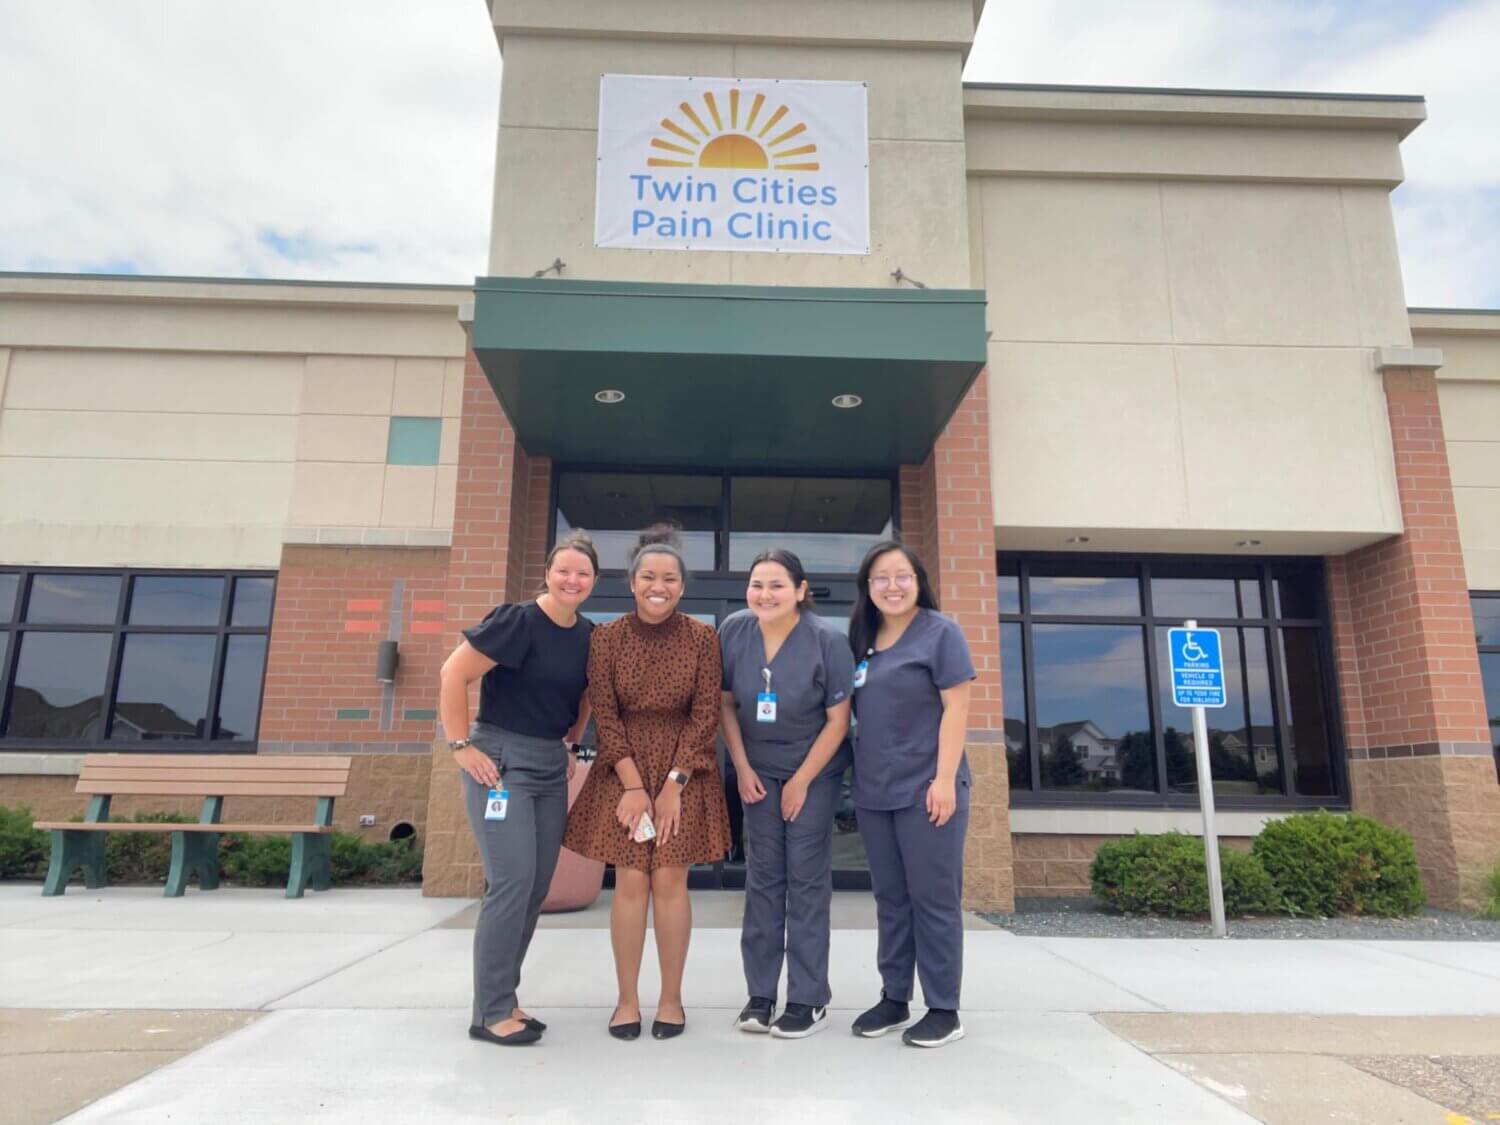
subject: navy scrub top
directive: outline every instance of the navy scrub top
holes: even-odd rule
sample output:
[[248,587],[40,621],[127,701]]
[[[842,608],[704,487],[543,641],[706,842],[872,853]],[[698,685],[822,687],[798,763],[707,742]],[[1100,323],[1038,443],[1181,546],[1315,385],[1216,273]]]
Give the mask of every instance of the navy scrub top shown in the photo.
[[[939,730],[943,709],[940,693],[976,677],[967,643],[958,624],[936,611],[922,608],[891,648],[862,657],[868,661],[864,682],[855,692],[854,710],[856,718],[853,797],[856,806],[877,810],[905,809],[925,800],[926,789],[936,772]],[[960,760],[956,788],[960,807],[967,807],[971,778],[966,756]]]
[[[812,611],[802,611],[797,623],[770,664],[766,664],[764,642],[757,617],[748,608],[728,616],[720,627],[724,690],[733,694],[739,726],[750,764],[757,773],[779,780],[789,779],[801,765],[814,741],[827,722],[826,711],[850,697],[855,665],[845,636]],[[762,670],[769,667],[772,674],[771,689],[778,699],[775,723],[757,722],[757,696],[766,689]],[[841,772],[851,763],[846,741],[827,766],[824,774]]]

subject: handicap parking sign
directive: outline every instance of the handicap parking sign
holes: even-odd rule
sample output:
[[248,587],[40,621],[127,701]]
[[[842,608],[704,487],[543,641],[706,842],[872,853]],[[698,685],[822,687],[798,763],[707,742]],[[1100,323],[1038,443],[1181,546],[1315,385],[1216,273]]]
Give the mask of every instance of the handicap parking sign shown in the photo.
[[1169,630],[1169,645],[1173,704],[1180,707],[1222,708],[1227,705],[1220,636],[1217,630],[1196,628],[1174,628]]

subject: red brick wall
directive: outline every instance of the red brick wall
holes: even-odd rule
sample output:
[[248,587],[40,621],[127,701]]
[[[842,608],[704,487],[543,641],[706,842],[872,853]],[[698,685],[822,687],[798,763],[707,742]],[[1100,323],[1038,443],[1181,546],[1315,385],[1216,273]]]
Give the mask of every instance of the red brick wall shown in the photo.
[[1328,562],[1327,574],[1342,711],[1350,759],[1351,794],[1356,808],[1412,833],[1429,899],[1440,905],[1472,905],[1480,899],[1479,876],[1500,857],[1500,788],[1495,783],[1481,681],[1434,374],[1430,371],[1387,370],[1384,380],[1404,533]]
[[[291,546],[284,548],[277,586],[259,737],[262,752],[320,749],[323,744],[367,744],[370,750],[404,742],[408,748],[427,747],[432,737],[433,719],[405,719],[406,709],[429,710],[436,708],[436,676],[446,649],[442,634],[448,563],[447,550],[373,547]],[[400,663],[395,684],[392,721],[382,730],[382,685],[375,677],[377,645],[389,637],[395,614],[401,619],[398,638]],[[368,719],[338,719],[338,710],[365,709]]]
[[[471,350],[466,361],[460,430],[454,530],[447,589],[447,638],[452,644],[462,628],[482,618],[496,604],[526,596],[541,584],[550,500],[550,460],[527,457]],[[442,741],[434,742],[424,870],[424,894],[438,896],[474,896],[483,892],[483,874],[461,805],[456,766]]]

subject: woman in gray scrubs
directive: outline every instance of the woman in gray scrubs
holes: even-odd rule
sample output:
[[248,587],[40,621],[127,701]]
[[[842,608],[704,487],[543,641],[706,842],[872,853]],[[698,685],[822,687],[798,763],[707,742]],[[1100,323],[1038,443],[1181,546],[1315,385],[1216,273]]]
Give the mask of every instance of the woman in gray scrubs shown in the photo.
[[[722,730],[738,776],[748,863],[741,947],[749,1000],[736,1022],[740,1030],[800,1039],[826,1027],[832,879],[832,828],[840,778],[848,764],[846,744],[854,666],[845,637],[815,614],[802,564],[794,553],[778,549],[763,552],[752,562],[746,597],[748,608],[725,619],[720,630],[723,665]],[[773,1016],[784,960],[788,968],[787,1004],[779,1019]]]
[[936,1048],[964,1036],[958,1013],[962,966],[963,927],[961,905],[964,842],[969,812],[971,779],[964,751],[971,681],[975,674],[967,644],[958,624],[941,614],[921,561],[900,543],[885,540],[872,548],[859,568],[849,642],[857,659],[854,706],[856,719],[854,803],[870,866],[878,923],[878,965],[883,985],[880,1001],[853,1022],[854,1034],[874,1038],[908,1025],[914,973],[919,975],[929,1011],[903,1033],[903,1043]]

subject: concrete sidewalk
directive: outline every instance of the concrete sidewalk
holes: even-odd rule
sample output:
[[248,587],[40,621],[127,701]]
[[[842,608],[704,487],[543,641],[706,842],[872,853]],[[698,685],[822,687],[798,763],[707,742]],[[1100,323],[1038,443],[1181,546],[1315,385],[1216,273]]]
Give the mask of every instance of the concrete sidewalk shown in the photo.
[[[701,893],[687,979],[689,1032],[679,1041],[618,1043],[603,1033],[615,993],[604,902],[581,914],[544,918],[522,985],[523,1003],[552,1026],[540,1047],[510,1052],[467,1040],[472,903],[399,890],[337,890],[291,902],[270,891],[228,889],[171,900],[151,888],[71,889],[64,899],[42,899],[34,884],[0,886],[0,1082],[23,1097],[0,1101],[0,1122],[44,1122],[83,1106],[69,1121],[257,1122],[315,1115],[325,1121],[494,1120],[699,1122],[727,1112],[792,1121],[906,1121],[919,1114],[950,1120],[1047,1122],[1446,1121],[1449,1111],[1500,1114],[1480,1080],[1461,1090],[1462,1076],[1500,1065],[1500,943],[1096,940],[1022,938],[976,921],[966,936],[965,1042],[931,1053],[849,1036],[847,1022],[878,994],[869,896],[838,895],[833,936],[833,1027],[809,1041],[783,1042],[736,1033],[730,1021],[744,999],[738,952],[738,894]],[[1429,1056],[1482,1061],[1433,1070],[1378,1062]],[[658,982],[649,949],[642,997],[654,997]]]

